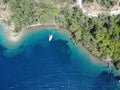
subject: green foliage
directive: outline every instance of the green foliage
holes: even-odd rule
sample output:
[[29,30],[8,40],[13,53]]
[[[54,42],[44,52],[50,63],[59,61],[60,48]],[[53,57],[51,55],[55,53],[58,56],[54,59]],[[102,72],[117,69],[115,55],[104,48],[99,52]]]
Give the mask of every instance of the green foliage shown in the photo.
[[115,5],[116,5],[118,0],[98,0],[99,3],[103,6],[107,8],[109,8]]
[[20,1],[16,0],[10,0],[9,3],[11,7],[10,7],[13,13],[13,16],[12,17],[16,25],[16,30],[17,28],[16,32],[17,31],[21,30],[21,28],[26,26],[38,23],[54,23],[55,21],[55,17],[57,16],[58,12],[58,11],[54,6],[52,3],[48,3],[41,0],[40,1],[36,3],[35,1],[31,0],[18,0]]
[[71,7],[66,6],[64,10],[64,14],[66,21],[66,28],[71,31],[73,38],[74,43],[77,44],[81,44],[87,47],[91,52],[91,53],[99,56],[105,58],[109,57],[108,56],[112,58],[114,62],[116,62],[120,61],[120,29],[120,16],[99,16],[97,19],[96,17],[90,18],[83,15],[79,7],[76,6],[72,11],[68,9]]
[[89,3],[95,1],[93,0],[83,0],[83,2]]
[[[22,27],[25,27],[32,24],[40,23],[44,24],[49,23],[55,23],[66,28],[67,29],[72,33],[74,43],[77,44],[81,44],[87,47],[91,53],[99,56],[105,58],[109,56],[113,59],[114,62],[116,62],[120,61],[120,19],[120,15],[114,16],[104,16],[104,15],[97,17],[99,18],[94,17],[90,18],[84,15],[78,5],[72,8],[71,7],[71,0],[68,0],[67,4],[63,7],[59,9],[57,9],[55,5],[52,4],[54,3],[47,2],[43,0],[39,0],[41,1],[36,3],[32,0],[9,0],[10,7],[13,13],[12,18],[14,21],[16,25],[16,32],[20,31]],[[65,0],[61,0],[62,3]],[[101,0],[100,0],[101,2],[103,1]],[[105,3],[106,0],[104,0]],[[91,1],[93,0],[89,0]]]
[[8,3],[9,0],[0,0],[4,3]]
[[95,1],[97,2],[102,6],[108,9],[112,7],[117,4],[118,0],[87,0],[83,0],[83,2],[88,3],[93,3]]

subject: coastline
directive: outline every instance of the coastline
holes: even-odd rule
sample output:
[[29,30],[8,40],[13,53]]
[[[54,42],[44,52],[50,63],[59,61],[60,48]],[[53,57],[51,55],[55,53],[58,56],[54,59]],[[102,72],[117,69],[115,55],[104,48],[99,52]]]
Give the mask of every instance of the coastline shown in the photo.
[[78,45],[77,45],[82,51],[88,55],[88,57],[90,57],[92,62],[96,64],[102,64],[104,66],[108,66],[106,64],[102,59],[102,58],[96,56],[90,53],[90,51],[84,46],[80,44]]
[[[54,24],[52,25],[35,24],[29,26],[28,26],[24,28],[22,28],[21,32],[17,33],[13,32],[14,31],[9,32],[10,30],[7,32],[8,28],[1,25],[3,28],[6,42],[5,45],[9,50],[7,51],[8,55],[11,51],[12,49],[13,51],[13,53],[14,53],[14,47],[19,47],[16,45],[20,43],[17,42],[23,41],[22,40],[25,36],[26,35],[30,33],[28,32],[33,32],[33,33],[38,31],[38,32],[42,30],[47,29],[49,30],[50,29],[56,30],[61,33],[67,35],[68,37],[77,48],[78,46],[78,49],[82,50],[84,54],[85,52],[86,56],[90,58],[90,60],[93,64],[100,65],[106,68],[111,71],[111,70],[117,75],[119,75],[120,73],[120,71],[116,69],[114,65],[110,67],[108,67],[108,63],[106,62],[107,61],[97,56],[92,54],[86,47],[80,44],[76,45],[74,44],[72,35],[71,35],[70,31],[66,29],[61,26],[58,26]],[[14,55],[16,54],[13,54]]]
[[[65,28],[61,26],[59,26],[55,24],[45,24],[47,25],[43,24],[32,24],[34,25],[30,25],[24,28],[23,27],[20,34],[25,34],[30,31],[30,32],[33,31],[31,32],[37,31],[39,31],[45,29],[52,29],[57,30],[57,31],[65,34],[71,38],[72,38],[71,33],[69,32],[70,31]],[[34,31],[33,30],[34,28]]]
[[[57,26],[56,24],[51,25],[53,24],[49,25],[39,24],[36,24],[28,26],[25,28],[23,28],[21,34],[20,32],[21,36],[20,35],[18,36],[22,37],[20,36],[25,37],[21,35],[25,35],[30,31],[31,32],[41,31],[39,30],[48,29],[46,28],[50,29],[52,28],[52,29],[56,30],[61,33],[67,35],[69,38],[70,39],[72,40],[73,38],[70,32],[68,32],[70,31],[66,29],[61,26]],[[92,62],[92,63],[101,65],[107,67],[105,68],[110,68],[115,69],[115,67],[114,66],[110,67],[107,66],[108,63],[106,62],[107,61],[95,55],[91,54],[91,52],[84,46],[80,44],[78,45],[74,45],[77,47],[82,50],[86,55],[87,53],[88,58],[89,56],[90,58]],[[34,31],[33,30],[34,28]]]
[[116,76],[119,75],[120,75],[120,70],[117,70],[113,63],[110,63],[113,65],[108,66],[108,62],[106,62],[106,59],[103,59],[97,56],[92,54],[86,47],[80,44],[75,46],[79,48],[78,49],[82,50],[85,55],[86,53],[86,56],[90,58],[90,60],[93,64],[102,66],[108,70],[109,72],[113,72]]
[[[16,42],[18,42],[23,38],[24,38],[25,35],[30,32],[34,32],[42,30],[45,28],[45,29],[49,28],[47,29],[52,28],[53,28],[53,29],[58,31],[62,33],[68,35],[66,36],[70,36],[68,37],[73,40],[73,38],[69,30],[68,30],[61,26],[59,26],[56,24],[55,23],[51,24],[45,24],[47,25],[43,24],[40,24],[40,23],[27,26],[27,27],[22,28],[20,32],[16,33],[13,31],[15,29],[11,29],[8,25],[5,24],[4,20],[0,20],[0,24],[1,24],[3,28],[6,41],[9,45],[10,42],[11,46],[14,44],[14,45],[18,43]],[[91,53],[85,46],[81,45],[75,45],[77,46],[83,50],[83,52],[85,52],[91,59],[93,63],[94,61],[95,65],[96,63],[107,66],[107,63],[103,60],[101,60],[103,59],[92,54]],[[82,10],[83,10],[83,14],[85,10],[84,11],[84,6],[83,8],[81,3],[79,3]],[[88,15],[87,15],[88,17],[90,16]]]
[[[48,25],[40,24],[36,24],[30,25],[24,28],[22,28],[22,30],[20,32],[16,33],[13,31],[9,29],[11,28],[7,27],[7,26],[4,22],[2,23],[1,21],[0,23],[3,28],[5,37],[7,44],[15,45],[20,41],[21,41],[22,38],[24,38],[24,36],[30,32],[34,32],[46,29],[49,28],[47,29],[52,29],[56,30],[61,33],[67,35],[69,38],[70,39],[72,40],[73,38],[69,30],[66,29],[61,26],[59,26],[55,24],[46,24]],[[106,61],[101,58],[96,56],[92,54],[91,53],[86,47],[80,44],[76,45],[74,46],[76,46],[80,49],[85,53],[86,53],[89,58],[90,56],[91,61],[95,64],[100,64],[107,67],[107,65]]]
[[[11,30],[10,29],[5,23],[6,22],[0,21],[0,25],[2,26],[4,34],[5,34],[5,38],[6,38],[8,42],[12,43],[16,43],[20,41],[24,36],[25,34],[32,31],[32,32],[36,31],[34,32],[39,31],[45,29],[49,28],[47,29],[52,28],[50,29],[54,28],[53,29],[65,34],[71,38],[72,38],[71,34],[68,30],[61,26],[59,26],[55,24],[48,24],[46,25],[37,23],[39,24],[37,24],[29,25],[29,26],[22,28],[20,32],[17,32],[17,33]],[[35,29],[34,31],[32,30]]]
[[66,35],[70,38],[72,38],[71,33],[66,29],[61,26],[58,26],[54,24],[52,26],[51,24],[47,25],[39,24],[35,24],[28,26],[24,28],[22,28],[22,30],[20,32],[16,33],[14,31],[10,30],[10,29],[5,23],[4,21],[3,24],[1,20],[0,23],[1,28],[2,26],[3,34],[3,40],[4,42],[2,44],[6,49],[4,54],[8,56],[6,57],[9,57],[9,53],[13,53],[12,57],[13,56],[15,55],[19,52],[16,51],[19,51],[14,49],[16,48],[17,50],[20,46],[20,43],[22,43],[22,39],[28,34],[30,33],[39,32],[43,30],[47,30],[51,29],[56,30],[61,33]]

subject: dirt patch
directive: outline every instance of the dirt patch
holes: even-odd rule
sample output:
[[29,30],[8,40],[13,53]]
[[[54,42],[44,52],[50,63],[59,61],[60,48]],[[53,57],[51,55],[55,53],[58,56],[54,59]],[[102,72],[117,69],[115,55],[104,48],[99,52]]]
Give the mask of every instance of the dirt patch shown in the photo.
[[96,2],[92,2],[94,3],[83,3],[83,6],[84,8],[87,12],[88,13],[92,15],[96,15],[101,14],[106,12],[107,10]]
[[0,2],[0,20],[6,24],[6,27],[7,25],[10,30],[14,30],[15,26],[13,21],[11,20],[11,16],[12,14],[9,9],[9,5],[4,3],[1,1]]
[[102,6],[95,0],[91,3],[84,3],[86,2],[82,3],[82,5],[84,9],[85,11],[86,9],[87,14],[91,15],[92,16],[96,16],[100,14],[103,14],[108,13],[112,11],[115,11],[120,10],[120,0],[118,0],[117,4],[112,7],[108,9]]
[[120,9],[120,0],[119,0],[117,4],[111,9],[111,11],[115,11]]

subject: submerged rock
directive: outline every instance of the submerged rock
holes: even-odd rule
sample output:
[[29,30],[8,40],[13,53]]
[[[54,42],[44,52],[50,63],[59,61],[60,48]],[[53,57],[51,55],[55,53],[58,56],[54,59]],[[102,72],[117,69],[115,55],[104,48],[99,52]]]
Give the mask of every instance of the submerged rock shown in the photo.
[[8,49],[4,46],[0,45],[0,51],[3,50],[1,51],[6,50]]

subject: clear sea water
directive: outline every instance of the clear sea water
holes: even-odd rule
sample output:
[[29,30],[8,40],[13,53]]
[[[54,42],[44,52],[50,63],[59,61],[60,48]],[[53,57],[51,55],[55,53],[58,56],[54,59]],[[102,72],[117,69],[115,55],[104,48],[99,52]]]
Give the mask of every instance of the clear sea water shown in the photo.
[[120,90],[119,83],[116,79],[114,73],[109,70],[106,66],[98,64],[93,63],[85,52],[78,48],[74,46],[68,37],[60,32],[54,31],[54,39],[50,42],[48,42],[48,38],[49,34],[54,30],[52,29],[46,29],[46,30],[28,33],[24,38],[22,38],[20,42],[14,45],[10,45],[6,43],[6,40],[4,36],[4,32],[0,26],[0,90]]

